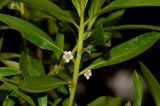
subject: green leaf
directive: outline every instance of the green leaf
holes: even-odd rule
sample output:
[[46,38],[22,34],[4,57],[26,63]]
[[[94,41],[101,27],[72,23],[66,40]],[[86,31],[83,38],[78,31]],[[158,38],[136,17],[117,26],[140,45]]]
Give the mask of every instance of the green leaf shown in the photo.
[[52,104],[52,106],[57,106],[62,100],[62,98],[56,98]]
[[18,100],[19,95],[14,91],[12,91],[7,97],[7,99],[6,97],[3,103],[3,106],[15,106],[16,100]]
[[74,23],[75,24],[74,20],[68,15],[59,7],[55,4],[47,0],[39,0],[37,3],[37,0],[16,0],[22,2],[23,2],[28,5],[32,7],[40,10],[44,12],[44,13],[48,13],[47,14],[52,16],[62,21]]
[[59,94],[68,95],[69,94],[68,89],[64,86],[60,86],[62,87],[57,88],[57,91],[61,93]]
[[9,53],[0,53],[0,60],[6,60],[14,58],[19,58],[21,56],[19,54],[15,53],[7,52]]
[[0,9],[7,4],[10,0],[0,0]]
[[[94,24],[97,18],[97,16],[95,16],[98,11],[101,9],[101,7],[105,1],[105,0],[98,1],[98,0],[93,0],[91,1],[91,5],[90,8],[88,9],[88,14],[89,14],[89,23],[88,23],[88,28],[87,29],[90,30]],[[95,16],[95,17],[94,16]]]
[[143,63],[140,63],[141,67],[141,70],[144,78],[147,83],[148,86],[151,92],[155,102],[156,106],[160,106],[160,84],[159,83],[149,70]]
[[100,97],[99,97],[95,100],[88,104],[87,106],[119,106],[121,103],[121,98],[119,97],[112,97],[106,96],[102,96]]
[[97,20],[96,24],[94,25],[97,26],[105,24],[105,26],[108,25],[106,26],[111,26],[115,24],[113,23],[117,23],[115,22],[119,21],[120,17],[125,13],[125,10],[123,9],[121,10],[119,10],[112,13],[108,16],[107,17],[103,17]]
[[80,74],[80,75],[84,73],[86,71],[90,69],[101,68],[99,67],[107,66],[115,64],[122,62],[123,62],[132,58],[142,53],[148,49],[155,43],[160,39],[160,33],[158,32],[148,32],[150,33],[146,33],[132,39],[112,48],[110,49],[112,50],[108,51],[108,55],[107,53],[104,57],[101,57],[97,59],[83,71]]
[[5,66],[13,68],[19,69],[19,62],[14,61],[10,60],[1,60],[1,61]]
[[95,28],[91,36],[93,41],[95,44],[96,45],[101,45],[101,46],[105,45],[104,36],[103,37],[104,33],[103,27],[98,26],[98,27]]
[[79,0],[71,0],[78,13],[79,17],[80,15],[80,10],[81,12],[80,7]]
[[19,88],[15,85],[11,83],[7,83],[9,82],[2,79],[1,80],[11,88],[19,95],[23,98],[32,106],[36,106],[34,102],[31,97],[19,90]]
[[56,46],[51,38],[44,32],[37,27],[30,23],[19,18],[14,17],[12,16],[1,14],[0,15],[0,21],[1,21],[15,29],[21,32],[25,39],[29,40],[31,42],[37,46],[43,49],[45,49],[54,51],[58,51],[62,53],[63,53],[63,50],[62,50]]
[[102,13],[100,14],[111,11],[112,10],[126,8],[140,7],[151,6],[160,6],[160,1],[158,0],[114,0],[113,2],[103,8],[99,13]]
[[153,30],[160,31],[160,27],[159,26],[149,25],[122,25],[118,26],[108,27],[104,28],[105,31],[111,31],[118,30],[122,30],[135,29],[148,29]]
[[38,76],[45,75],[44,67],[43,66],[41,60],[38,59],[29,52],[29,50],[25,50],[27,51],[22,52],[20,60],[20,70],[22,70],[24,77],[27,78],[35,76]]
[[63,85],[66,85],[67,83],[55,77],[49,76],[39,76],[35,77],[31,77],[27,79],[23,80],[19,83],[19,87],[23,90],[27,91],[28,92],[37,93],[46,92],[50,90],[55,89]]
[[[63,50],[64,46],[64,41],[65,37],[64,39],[64,34],[58,33],[56,36],[55,44],[58,45],[56,46]],[[55,52],[55,54],[58,60],[59,58],[60,60],[61,54],[59,52]]]
[[132,106],[141,106],[143,93],[143,88],[141,80],[137,72],[135,70],[134,73],[133,77],[134,85],[134,105]]
[[38,102],[39,106],[47,106],[47,96],[45,94],[44,96],[38,97]]
[[0,77],[2,77],[14,75],[18,75],[22,73],[22,72],[15,68],[7,67],[0,67]]
[[88,10],[89,17],[93,17],[101,8],[105,1],[106,0],[99,0],[101,1],[97,0],[92,0],[91,3],[90,8]]

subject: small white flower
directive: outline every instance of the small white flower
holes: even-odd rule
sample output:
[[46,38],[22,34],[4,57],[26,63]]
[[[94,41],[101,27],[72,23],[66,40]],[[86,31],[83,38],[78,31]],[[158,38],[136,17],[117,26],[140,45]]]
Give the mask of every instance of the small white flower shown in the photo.
[[72,55],[71,51],[67,51],[69,52],[65,51],[63,57],[64,60],[65,58],[66,63],[70,63],[68,62],[73,59],[73,55]]
[[84,76],[85,76],[88,81],[92,75],[92,74],[91,70],[87,70],[84,74]]

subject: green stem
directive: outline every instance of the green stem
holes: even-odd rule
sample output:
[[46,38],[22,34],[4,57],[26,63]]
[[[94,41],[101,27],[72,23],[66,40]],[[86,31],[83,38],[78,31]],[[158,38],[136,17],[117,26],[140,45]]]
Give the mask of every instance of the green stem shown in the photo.
[[79,76],[79,72],[80,64],[82,53],[83,49],[82,51],[83,47],[83,40],[84,26],[84,12],[81,12],[80,21],[79,29],[78,34],[77,50],[77,54],[74,66],[73,79],[72,78],[71,90],[70,95],[69,102],[68,106],[73,106],[75,96],[78,80]]

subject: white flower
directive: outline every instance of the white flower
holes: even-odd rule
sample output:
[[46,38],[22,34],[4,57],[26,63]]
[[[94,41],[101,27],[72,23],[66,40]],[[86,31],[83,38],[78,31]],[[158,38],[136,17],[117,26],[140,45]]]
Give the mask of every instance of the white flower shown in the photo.
[[64,60],[65,58],[66,63],[70,63],[68,62],[73,59],[73,55],[72,55],[71,51],[67,51],[69,52],[65,51],[63,57]]
[[85,76],[88,81],[92,75],[92,74],[91,70],[87,70],[84,74],[84,76]]

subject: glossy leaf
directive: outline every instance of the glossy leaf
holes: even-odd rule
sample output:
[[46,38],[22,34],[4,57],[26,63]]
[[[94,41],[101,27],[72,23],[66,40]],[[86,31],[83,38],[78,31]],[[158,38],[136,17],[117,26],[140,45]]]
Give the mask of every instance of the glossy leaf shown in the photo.
[[39,0],[37,3],[37,0],[16,0],[22,2],[23,2],[28,5],[32,7],[40,10],[58,19],[62,21],[64,21],[74,23],[74,20],[67,14],[59,7],[55,4],[51,2],[48,0]]
[[121,98],[117,97],[116,97],[103,96],[99,97],[95,100],[88,104],[87,106],[119,106],[121,103]]
[[6,82],[8,81],[3,80],[2,81],[15,91],[15,92],[23,98],[32,106],[36,106],[34,102],[31,97],[19,90],[19,88],[15,85],[11,83]]
[[43,49],[45,49],[54,51],[58,51],[62,53],[63,53],[63,50],[62,50],[56,46],[51,38],[44,32],[37,27],[30,23],[19,18],[14,17],[12,16],[1,14],[0,15],[0,21],[1,21],[15,29],[21,32],[25,39],[29,40],[31,42],[37,46]]
[[3,106],[15,106],[16,100],[17,98],[18,100],[19,95],[14,91],[12,91],[7,97],[7,99],[6,97],[3,103]]
[[148,86],[151,92],[155,102],[156,106],[160,106],[160,84],[159,83],[149,70],[143,63],[140,63],[141,67],[141,70],[144,78],[147,83]]
[[45,94],[44,96],[38,97],[38,102],[39,106],[47,106],[47,96]]
[[153,6],[160,6],[160,1],[158,0],[124,0],[126,1],[122,0],[115,0],[108,5],[103,8],[100,13],[103,13],[108,12],[115,9],[129,8],[138,7]]
[[160,33],[158,32],[148,32],[150,33],[146,33],[134,38],[119,45],[112,48],[110,49],[112,50],[108,51],[108,55],[107,53],[104,57],[101,57],[97,59],[83,71],[79,74],[84,74],[82,73],[90,69],[101,68],[99,67],[107,66],[115,64],[122,62],[123,62],[132,58],[142,53],[148,49],[155,43],[160,39]]
[[15,68],[5,67],[0,67],[0,77],[2,77],[14,75],[18,75],[22,73],[22,72]]
[[111,26],[115,24],[113,23],[117,23],[115,22],[119,21],[120,17],[125,13],[125,10],[121,9],[123,10],[119,10],[112,13],[108,16],[107,17],[103,17],[99,19],[98,20],[95,25],[96,26],[103,25],[104,23],[106,27],[107,24],[107,26]]
[[57,78],[50,76],[38,76],[36,77],[31,77],[27,79],[23,80],[19,83],[19,87],[23,90],[28,91],[26,92],[30,92],[37,93],[46,92],[50,90],[55,89],[63,85],[66,85],[67,83]]
[[29,52],[29,50],[25,50],[27,51],[22,52],[20,60],[20,71],[21,69],[25,78],[36,76],[46,75],[45,74],[44,67],[43,66],[41,62],[42,61],[38,59]]
[[[64,34],[58,33],[56,36],[55,44],[58,45],[56,46],[63,50],[64,48],[64,41],[65,37],[64,39]],[[55,54],[58,60],[59,58],[60,60],[61,54],[59,52],[55,52]]]
[[142,82],[137,72],[135,70],[134,73],[133,77],[134,87],[134,102],[133,106],[141,106],[143,93],[143,89]]

